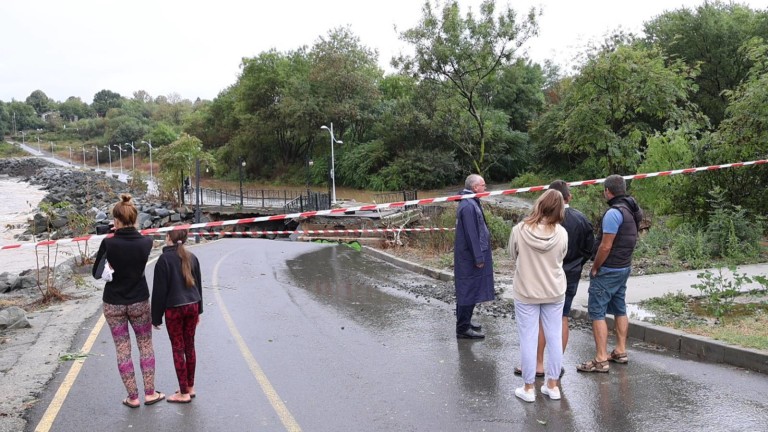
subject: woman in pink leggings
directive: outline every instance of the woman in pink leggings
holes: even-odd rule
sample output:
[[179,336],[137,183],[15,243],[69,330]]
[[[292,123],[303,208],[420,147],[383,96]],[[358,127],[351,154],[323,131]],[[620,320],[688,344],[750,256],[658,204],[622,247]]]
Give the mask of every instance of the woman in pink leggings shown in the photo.
[[113,270],[112,280],[106,283],[103,296],[103,312],[113,338],[116,347],[118,370],[129,396],[121,402],[131,408],[138,408],[140,404],[137,385],[131,353],[132,349],[128,324],[133,328],[140,354],[140,367],[143,379],[145,405],[151,405],[165,398],[164,394],[154,389],[155,360],[152,342],[149,290],[144,271],[154,240],[139,233],[135,226],[138,213],[130,194],[120,194],[121,201],[114,205],[112,213],[116,230],[113,237],[104,239],[100,246],[92,271],[93,277],[101,278],[99,264],[104,256]]
[[152,323],[158,330],[165,316],[166,325],[171,344],[174,363],[179,384],[179,390],[168,398],[169,403],[189,403],[195,396],[194,384],[196,363],[195,342],[196,327],[199,323],[199,315],[203,312],[201,279],[199,261],[195,255],[187,251],[184,245],[187,239],[187,230],[173,230],[166,235],[166,245],[155,267],[152,297]]

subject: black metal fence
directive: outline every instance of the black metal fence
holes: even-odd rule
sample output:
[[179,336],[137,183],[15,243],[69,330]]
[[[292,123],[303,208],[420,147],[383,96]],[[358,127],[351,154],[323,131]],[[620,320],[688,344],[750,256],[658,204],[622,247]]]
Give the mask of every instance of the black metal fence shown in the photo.
[[[294,206],[293,202],[298,202],[298,208],[310,208],[319,210],[329,208],[328,194],[316,193],[312,192],[308,194],[297,191],[283,190],[256,190],[250,189],[241,191],[236,190],[212,189],[200,188],[200,195],[201,205],[226,206],[241,206],[251,208],[280,208]],[[196,204],[195,189],[190,189],[185,195],[185,201],[189,204]]]
[[[374,194],[374,201],[378,204],[396,202],[417,200],[417,190],[405,190],[397,192],[389,192]],[[414,205],[404,207],[408,210],[412,209],[417,207]]]
[[310,192],[307,194],[299,195],[298,197],[287,203],[283,207],[285,213],[295,213],[300,212],[325,210],[330,209],[330,195],[326,193]]

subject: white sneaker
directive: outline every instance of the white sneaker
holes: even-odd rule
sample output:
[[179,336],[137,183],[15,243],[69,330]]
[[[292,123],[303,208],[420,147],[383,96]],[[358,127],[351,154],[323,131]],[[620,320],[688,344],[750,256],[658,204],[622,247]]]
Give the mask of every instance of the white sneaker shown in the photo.
[[541,393],[548,396],[552,400],[557,400],[561,399],[561,396],[559,388],[557,387],[551,389],[545,384],[541,386]]
[[534,402],[535,400],[535,393],[534,389],[531,389],[527,391],[526,392],[525,387],[520,387],[515,389],[515,396],[521,399],[526,402]]

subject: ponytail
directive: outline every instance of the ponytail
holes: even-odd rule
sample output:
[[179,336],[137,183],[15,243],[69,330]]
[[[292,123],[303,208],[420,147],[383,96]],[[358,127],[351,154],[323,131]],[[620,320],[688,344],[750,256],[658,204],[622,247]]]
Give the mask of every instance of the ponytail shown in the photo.
[[182,274],[186,285],[189,289],[195,287],[195,280],[192,272],[190,255],[184,246],[187,239],[187,230],[174,230],[168,232],[168,236],[177,247],[177,253],[181,260],[182,268]]

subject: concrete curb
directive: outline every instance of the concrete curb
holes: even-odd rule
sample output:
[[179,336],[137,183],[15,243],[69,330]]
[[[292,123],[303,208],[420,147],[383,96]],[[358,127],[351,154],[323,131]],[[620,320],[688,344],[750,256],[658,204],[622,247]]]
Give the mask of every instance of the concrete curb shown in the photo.
[[[746,348],[727,344],[708,337],[691,334],[676,329],[660,326],[643,321],[629,320],[628,338],[654,345],[679,353],[681,357],[705,362],[722,363],[763,373],[768,374],[768,351]],[[385,252],[368,247],[362,247],[364,252],[404,269],[443,281],[452,281],[454,276],[450,273],[433,269],[394,256]],[[573,306],[570,314],[571,318],[585,322],[590,323],[587,311],[581,307]],[[609,328],[613,328],[613,320],[610,316],[605,318]]]

